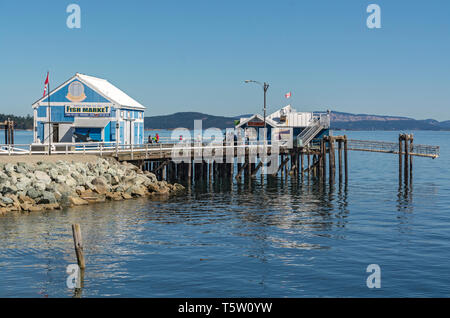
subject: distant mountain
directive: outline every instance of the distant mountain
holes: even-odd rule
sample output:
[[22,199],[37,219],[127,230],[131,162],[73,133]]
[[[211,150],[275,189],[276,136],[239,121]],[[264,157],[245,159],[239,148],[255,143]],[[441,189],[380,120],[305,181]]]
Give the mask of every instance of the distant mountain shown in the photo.
[[355,114],[339,112],[331,112],[331,129],[342,130],[342,129],[349,130],[450,130],[450,121],[440,122],[433,119],[417,120],[407,117],[389,116],[385,116],[365,114]]
[[[432,119],[418,120],[406,117],[373,115],[369,114],[356,114],[332,111],[331,116],[331,128],[338,130],[432,130],[450,130],[450,120],[441,122]],[[203,120],[202,124],[203,128],[217,127],[221,129],[234,127],[234,121],[244,117],[248,117],[252,114],[247,114],[231,117],[210,115],[197,112],[179,112],[174,114],[159,116],[145,117],[145,129],[173,129],[181,127],[190,129],[194,129],[194,120],[199,119]]]
[[146,129],[173,129],[182,127],[183,128],[194,129],[194,120],[203,120],[202,125],[203,129],[204,128],[216,127],[222,129],[232,127],[234,127],[234,122],[236,118],[232,117],[217,116],[211,115],[195,112],[180,112],[173,114],[169,115],[146,117],[144,119],[144,125]]

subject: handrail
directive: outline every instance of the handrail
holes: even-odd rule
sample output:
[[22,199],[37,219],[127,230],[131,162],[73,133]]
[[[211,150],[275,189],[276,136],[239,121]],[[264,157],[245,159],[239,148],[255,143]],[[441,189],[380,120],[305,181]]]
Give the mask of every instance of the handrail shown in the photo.
[[316,118],[313,118],[312,123],[313,124],[309,126],[302,131],[297,137],[297,145],[303,147],[307,146],[311,141],[323,128],[320,119]]

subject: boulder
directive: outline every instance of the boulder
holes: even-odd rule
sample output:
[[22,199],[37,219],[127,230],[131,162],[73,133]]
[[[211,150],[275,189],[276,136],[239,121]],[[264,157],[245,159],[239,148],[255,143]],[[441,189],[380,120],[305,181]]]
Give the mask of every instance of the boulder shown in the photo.
[[94,186],[94,190],[93,191],[98,194],[107,194],[105,193],[109,192],[109,187],[106,186],[101,184],[99,184]]
[[127,199],[125,200],[129,199],[132,199],[133,198],[131,194],[127,193],[123,193],[122,195],[123,199]]
[[70,187],[76,188],[75,187],[77,186],[77,182],[71,177],[67,177],[66,180],[65,184]]
[[106,199],[110,200],[117,201],[123,200],[122,194],[118,192],[110,192],[106,193]]
[[40,170],[34,172],[34,174],[35,178],[41,182],[46,183],[44,184],[49,184],[51,182],[51,178],[48,174],[43,171],[38,171]]
[[13,164],[9,163],[7,163],[6,165],[5,163],[4,169],[5,173],[9,176],[11,176],[11,174],[15,172],[15,166]]
[[33,212],[39,212],[44,210],[44,207],[40,205],[36,205],[34,206],[28,206],[28,210],[26,211]]
[[87,205],[88,203],[89,202],[81,198],[73,196],[70,196],[69,198],[69,202],[73,205]]
[[54,194],[50,192],[46,191],[44,191],[40,197],[36,200],[38,204],[52,204],[57,202]]
[[27,173],[28,172],[26,168],[22,165],[20,165],[20,163],[15,167],[15,171],[19,174],[23,175]]
[[133,196],[136,196],[141,197],[146,195],[147,193],[146,188],[144,186],[136,185],[134,186],[133,186],[126,192],[129,193]]
[[59,174],[56,178],[56,182],[61,183],[59,184],[63,184],[65,183],[67,179],[66,176],[60,175]]
[[33,199],[35,199],[39,197],[40,195],[41,197],[41,193],[37,190],[33,188],[30,188],[27,192],[27,196]]
[[25,195],[18,195],[18,199],[20,203],[28,203],[32,205],[33,205],[37,202],[31,198]]
[[100,176],[98,177],[97,177],[93,179],[92,180],[91,182],[93,186],[97,185],[102,185],[106,186],[107,185],[107,181],[104,177]]
[[9,197],[5,197],[7,196],[3,197],[3,196],[1,197],[0,198],[0,199],[3,203],[7,205],[15,203],[14,202],[14,200]]

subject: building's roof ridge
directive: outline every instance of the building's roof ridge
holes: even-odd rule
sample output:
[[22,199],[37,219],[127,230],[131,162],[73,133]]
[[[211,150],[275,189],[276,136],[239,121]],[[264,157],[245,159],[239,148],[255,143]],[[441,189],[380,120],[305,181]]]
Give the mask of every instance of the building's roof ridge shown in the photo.
[[145,107],[114,85],[105,79],[92,76],[80,73],[76,73],[75,75],[95,88],[101,93],[106,96],[106,97],[123,106],[128,106],[132,107],[145,109]]

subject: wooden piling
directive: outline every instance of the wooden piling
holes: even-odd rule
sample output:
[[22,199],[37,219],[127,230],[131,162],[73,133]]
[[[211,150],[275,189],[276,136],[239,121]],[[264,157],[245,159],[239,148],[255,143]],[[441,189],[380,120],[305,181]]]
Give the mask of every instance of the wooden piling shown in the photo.
[[410,179],[410,183],[412,183],[412,179],[413,175],[412,173],[413,165],[413,155],[412,157],[413,149],[413,140],[414,138],[412,133],[410,136],[409,134],[410,145],[409,154],[410,152],[409,162],[410,166],[409,167]]
[[308,147],[307,158],[308,174],[308,179],[310,179],[311,175],[311,167],[310,152]]
[[303,179],[304,173],[304,159],[303,148],[300,153],[300,172]]
[[404,178],[405,184],[408,184],[409,170],[408,172],[409,166],[408,160],[409,158],[409,136],[405,134],[404,141],[404,150],[405,148],[404,155]]
[[82,237],[81,233],[81,229],[79,224],[72,224],[72,228],[74,243],[75,250],[77,259],[78,265],[81,269],[85,269],[85,261],[83,251]]
[[348,152],[347,137],[348,136],[344,135],[344,157],[345,175],[345,182],[349,181],[348,180]]
[[335,175],[335,171],[334,146],[334,138],[331,136],[330,135],[328,139],[329,141],[329,176],[330,182],[333,182],[334,180]]
[[342,165],[342,140],[339,139],[338,142],[338,159],[339,177],[339,181],[341,184],[343,175],[342,170],[343,166]]
[[402,172],[403,170],[402,165],[403,145],[403,136],[401,133],[399,136],[399,143],[398,141],[399,147],[399,152],[398,150],[399,158],[399,180],[401,183],[402,177]]

